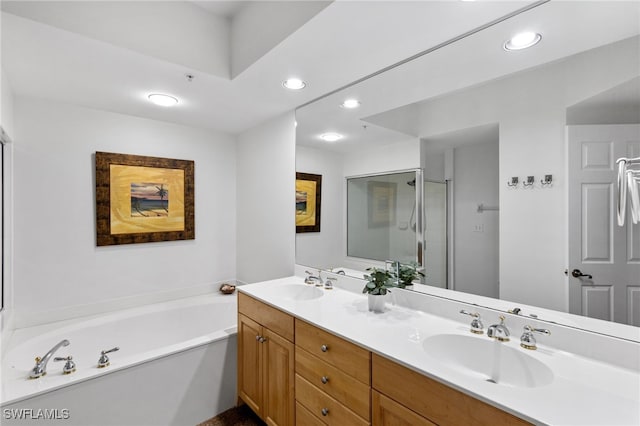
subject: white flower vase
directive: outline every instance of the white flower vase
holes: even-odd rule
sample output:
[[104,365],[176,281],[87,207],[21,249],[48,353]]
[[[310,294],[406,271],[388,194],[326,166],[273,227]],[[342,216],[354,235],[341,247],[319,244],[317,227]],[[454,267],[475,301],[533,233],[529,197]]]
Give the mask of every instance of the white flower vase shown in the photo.
[[368,305],[369,311],[376,313],[380,313],[384,312],[386,296],[382,295],[378,295],[368,294]]

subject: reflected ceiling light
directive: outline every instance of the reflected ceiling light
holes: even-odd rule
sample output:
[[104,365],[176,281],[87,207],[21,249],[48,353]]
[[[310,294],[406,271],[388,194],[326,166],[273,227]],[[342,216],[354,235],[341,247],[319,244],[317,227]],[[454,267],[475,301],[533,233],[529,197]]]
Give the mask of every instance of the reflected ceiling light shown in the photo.
[[517,34],[509,40],[505,42],[503,46],[505,50],[511,51],[525,49],[533,46],[541,40],[542,36],[538,33],[529,31],[527,32],[522,32]]
[[343,135],[336,133],[327,133],[320,135],[320,137],[323,140],[327,142],[334,142],[339,140],[343,138]]
[[306,83],[302,80],[298,78],[289,78],[282,83],[285,88],[292,90],[299,90],[303,89],[306,85]]
[[157,105],[165,107],[169,107],[178,104],[178,99],[172,96],[164,94],[151,94],[147,96],[151,102]]
[[351,109],[359,107],[361,105],[360,101],[359,101],[355,99],[348,99],[344,101],[340,106],[347,109]]

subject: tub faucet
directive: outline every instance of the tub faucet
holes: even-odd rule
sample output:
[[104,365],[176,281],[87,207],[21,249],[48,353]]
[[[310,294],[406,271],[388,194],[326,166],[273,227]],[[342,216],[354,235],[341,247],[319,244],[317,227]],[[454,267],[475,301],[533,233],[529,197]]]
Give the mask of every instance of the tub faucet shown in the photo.
[[30,373],[29,378],[34,379],[41,377],[46,375],[46,368],[48,363],[50,359],[53,355],[61,346],[67,346],[71,343],[66,339],[61,341],[45,354],[42,358],[38,357],[35,358],[36,364]]
[[500,323],[492,325],[487,329],[487,336],[495,339],[498,341],[505,342],[509,341],[510,332],[504,323],[505,317],[500,315]]

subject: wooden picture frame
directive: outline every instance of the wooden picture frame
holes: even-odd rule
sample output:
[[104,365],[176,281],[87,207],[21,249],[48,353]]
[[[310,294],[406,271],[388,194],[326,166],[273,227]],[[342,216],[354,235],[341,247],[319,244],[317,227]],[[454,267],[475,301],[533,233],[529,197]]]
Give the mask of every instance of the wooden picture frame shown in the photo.
[[195,239],[194,176],[194,161],[101,152],[95,152],[96,214],[96,245],[101,246]]
[[322,175],[303,173],[296,172],[296,233],[320,232]]
[[368,228],[386,227],[394,225],[396,221],[395,212],[396,214],[396,205],[397,183],[391,182],[369,181],[367,185],[368,197]]

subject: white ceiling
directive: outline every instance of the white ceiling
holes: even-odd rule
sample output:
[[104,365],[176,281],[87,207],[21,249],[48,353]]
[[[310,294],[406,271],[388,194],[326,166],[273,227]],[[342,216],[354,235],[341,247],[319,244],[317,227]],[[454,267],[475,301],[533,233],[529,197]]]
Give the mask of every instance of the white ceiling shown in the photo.
[[[512,1],[493,2],[375,1],[338,1],[310,15],[278,13],[281,20],[299,19],[301,27],[288,25],[290,34],[265,50],[238,76],[231,78],[232,30],[234,20],[258,3],[264,8],[265,2],[167,2],[145,1],[110,2],[20,2],[2,1],[2,67],[16,95],[43,98],[132,115],[218,130],[234,134],[245,130],[382,68],[524,6],[532,2]],[[180,105],[169,109],[157,107],[147,102],[146,95],[152,92],[168,93],[180,98]],[[302,92],[289,92],[282,88],[281,81],[292,75],[304,78],[309,85]],[[275,16],[244,29],[266,35],[277,25]],[[190,84],[184,76],[187,72],[196,76]],[[273,2],[274,6],[282,7],[284,2]]]
[[[297,144],[344,153],[368,147],[373,147],[426,136],[420,133],[418,107],[421,102],[482,84],[581,52],[640,34],[640,2],[606,2],[553,1],[541,5],[429,54],[337,93],[297,111]],[[525,29],[535,29],[543,34],[542,42],[533,48],[517,52],[506,52],[502,47],[503,42],[515,33]],[[319,139],[319,135],[328,131],[341,133],[346,136],[338,143],[329,144]],[[363,103],[357,110],[346,110],[338,106],[345,98],[356,97]]]

